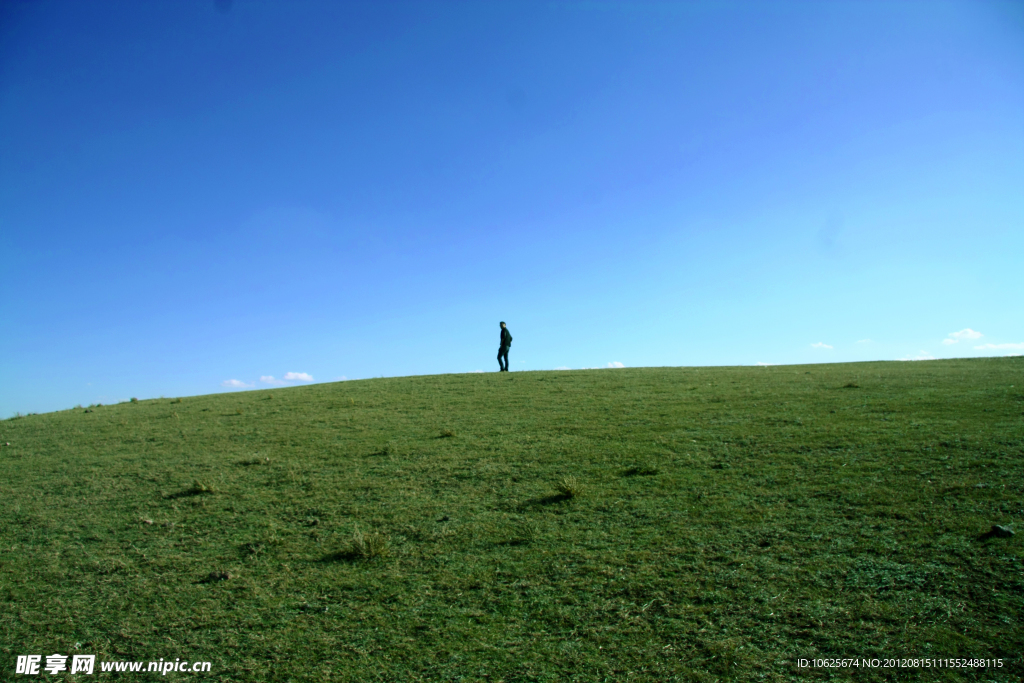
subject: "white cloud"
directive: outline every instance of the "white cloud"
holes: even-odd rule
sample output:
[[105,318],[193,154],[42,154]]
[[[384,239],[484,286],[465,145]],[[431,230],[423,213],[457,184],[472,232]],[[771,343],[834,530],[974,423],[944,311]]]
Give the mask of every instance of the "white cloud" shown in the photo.
[[980,338],[985,335],[981,333],[973,330],[969,328],[964,328],[966,329],[960,331],[948,334],[949,336],[957,339],[976,339]]
[[614,362],[609,362],[607,365],[608,368],[625,368],[624,364],[618,361],[612,361]]
[[[307,373],[291,372],[287,372],[282,379],[278,379],[273,376],[261,376],[260,381],[267,384],[278,386],[282,386],[293,381],[303,381],[310,382],[315,381],[313,377]],[[345,379],[343,376],[338,379]]]
[[949,333],[948,337],[943,340],[943,344],[954,344],[961,340],[968,339],[978,339],[985,335],[969,328],[966,328],[957,332]]
[[337,377],[336,376],[335,381],[346,381],[348,378],[346,376],[342,375],[342,376]]
[[239,380],[235,379],[230,379],[220,383],[223,387],[239,389],[246,388],[250,388],[254,386],[253,382],[248,384]]
[[862,339],[857,341],[856,343],[861,344],[873,343],[873,340],[866,338],[867,339]]
[[1024,343],[1004,343],[998,344],[989,343],[973,347],[978,350],[997,350],[1001,349],[1010,350],[1024,350]]
[[914,357],[908,356],[898,359],[904,361],[932,360],[936,359],[931,355],[931,354],[923,350],[918,352],[918,355]]
[[773,365],[772,363],[762,362],[758,362],[754,365],[765,367]]
[[482,373],[486,372],[485,371],[481,369],[473,370],[471,374]]
[[566,366],[559,366],[555,368],[553,369],[555,370],[570,370],[570,368]]
[[812,348],[834,349],[833,348],[833,346],[826,344],[822,342],[816,342],[818,343],[813,343],[811,344]]

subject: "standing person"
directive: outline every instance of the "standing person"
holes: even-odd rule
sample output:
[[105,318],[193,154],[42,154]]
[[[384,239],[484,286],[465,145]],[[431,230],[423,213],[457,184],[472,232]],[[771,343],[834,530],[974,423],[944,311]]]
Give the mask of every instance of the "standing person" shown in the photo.
[[500,322],[501,333],[500,340],[500,345],[498,353],[499,372],[508,371],[508,353],[512,340],[512,336],[506,326],[506,322]]

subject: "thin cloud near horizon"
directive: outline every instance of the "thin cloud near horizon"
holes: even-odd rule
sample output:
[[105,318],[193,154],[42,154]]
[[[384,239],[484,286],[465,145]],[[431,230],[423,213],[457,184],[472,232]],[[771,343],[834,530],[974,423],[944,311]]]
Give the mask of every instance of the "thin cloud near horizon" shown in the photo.
[[917,356],[906,356],[897,360],[904,361],[936,360],[937,359],[928,352],[924,350],[919,351]]
[[289,382],[298,381],[310,382],[314,381],[313,376],[307,373],[301,372],[287,372],[280,380],[271,375],[261,376],[260,381],[264,383],[279,386],[285,385]]

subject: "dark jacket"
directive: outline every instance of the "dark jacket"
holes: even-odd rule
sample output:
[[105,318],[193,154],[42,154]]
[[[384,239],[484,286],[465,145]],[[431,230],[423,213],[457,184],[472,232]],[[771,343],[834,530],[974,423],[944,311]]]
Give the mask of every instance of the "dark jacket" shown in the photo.
[[500,346],[506,348],[510,347],[512,342],[512,336],[507,328],[501,328]]

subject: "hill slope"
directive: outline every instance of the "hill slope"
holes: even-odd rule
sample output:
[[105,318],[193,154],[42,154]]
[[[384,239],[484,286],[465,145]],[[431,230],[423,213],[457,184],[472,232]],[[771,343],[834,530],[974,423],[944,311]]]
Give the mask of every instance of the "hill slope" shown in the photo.
[[[97,654],[97,660],[199,660],[213,663],[206,680],[825,680],[831,672],[796,665],[813,657],[1003,657],[1003,666],[985,669],[984,680],[1017,680],[1022,672],[1024,597],[1021,538],[979,537],[995,523],[1019,530],[1024,511],[1024,358],[752,368],[674,368],[436,376],[369,380],[78,409],[0,421],[0,537],[0,668],[13,675],[17,654]],[[857,680],[959,680],[963,670],[857,670]]]

